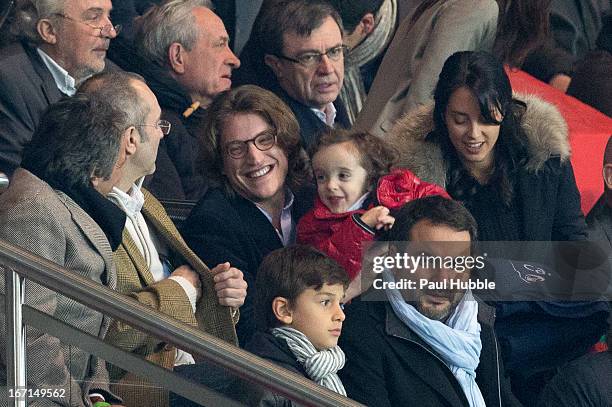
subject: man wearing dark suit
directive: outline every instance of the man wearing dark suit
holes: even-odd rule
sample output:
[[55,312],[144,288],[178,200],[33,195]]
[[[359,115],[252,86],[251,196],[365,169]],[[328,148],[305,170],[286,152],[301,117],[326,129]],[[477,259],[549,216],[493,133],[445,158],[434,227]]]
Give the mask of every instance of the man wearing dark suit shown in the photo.
[[[345,51],[341,18],[336,10],[327,2],[306,0],[288,1],[281,0],[269,2],[263,6],[253,28],[252,38],[257,38],[250,43],[262,49],[249,55],[256,60],[250,62],[256,65],[266,65],[270,80],[260,79],[256,83],[271,90],[287,103],[298,120],[303,145],[308,149],[317,139],[319,134],[328,128],[338,126],[349,127],[348,117],[338,98],[344,77],[344,57]],[[250,54],[249,50],[245,49],[245,53]]]
[[36,2],[26,0],[18,3],[13,27],[22,41],[11,45],[0,51],[0,171],[10,176],[19,165],[24,145],[30,140],[44,110],[64,95],[73,96],[80,81],[105,68],[105,56],[110,40],[118,34],[108,17],[112,6],[110,0],[68,0],[64,1],[50,0]]
[[[126,216],[104,197],[117,180],[119,169],[126,154],[124,129],[133,121],[140,120],[132,105],[133,100],[118,92],[118,97],[110,100],[95,99],[82,95],[62,99],[49,107],[24,151],[21,167],[15,171],[9,187],[0,197],[0,237],[75,273],[111,288],[116,288],[117,276],[111,252],[119,245]],[[107,372],[104,361],[37,329],[29,327],[26,334],[27,370],[28,388],[37,389],[48,388],[63,389],[63,393],[34,401],[31,405],[88,406],[98,401],[114,404],[120,400],[109,391]],[[95,337],[103,339],[110,325],[110,318],[54,291],[27,280],[25,286],[25,303]],[[4,347],[6,339],[5,315],[0,312],[0,346]],[[6,359],[4,351],[0,355],[0,376],[5,375]],[[0,389],[0,400],[8,400],[7,389],[4,384]],[[0,283],[5,279],[2,273]]]
[[206,116],[206,109],[217,95],[231,87],[232,70],[240,66],[240,62],[229,47],[229,38],[222,21],[208,6],[209,2],[202,0],[189,1],[172,1],[151,7],[143,16],[135,40],[136,48],[143,59],[142,64],[133,70],[142,74],[155,94],[162,109],[162,118],[172,123],[172,134],[162,140],[157,158],[157,171],[145,180],[145,186],[159,199],[199,199],[206,190],[206,177],[196,172],[194,167],[198,148],[197,134]]

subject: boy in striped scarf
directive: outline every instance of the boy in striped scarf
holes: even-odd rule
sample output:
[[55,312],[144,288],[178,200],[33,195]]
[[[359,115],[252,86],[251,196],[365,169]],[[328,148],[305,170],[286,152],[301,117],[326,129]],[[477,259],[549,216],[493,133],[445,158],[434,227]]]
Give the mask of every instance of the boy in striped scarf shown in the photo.
[[[297,245],[276,250],[270,253],[261,264],[257,274],[256,286],[255,313],[258,331],[246,348],[253,353],[306,377],[342,395],[347,395],[337,373],[345,364],[345,355],[337,345],[344,319],[343,300],[349,281],[347,274],[336,262],[312,247]],[[265,405],[287,405],[287,400],[278,396],[270,395],[273,402]]]

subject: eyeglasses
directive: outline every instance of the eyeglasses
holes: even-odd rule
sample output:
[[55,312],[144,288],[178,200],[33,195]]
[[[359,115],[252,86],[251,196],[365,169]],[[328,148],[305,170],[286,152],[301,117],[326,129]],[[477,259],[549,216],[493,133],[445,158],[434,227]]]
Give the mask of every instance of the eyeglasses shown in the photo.
[[294,58],[281,55],[277,55],[279,58],[295,63],[299,64],[307,68],[313,68],[317,66],[321,63],[323,56],[327,56],[330,60],[334,61],[338,61],[342,59],[344,55],[348,52],[348,47],[345,45],[341,45],[328,49],[325,53],[311,52],[305,53],[298,56]]
[[168,135],[170,132],[171,128],[171,124],[169,121],[165,120],[160,120],[155,124],[139,124],[133,125],[137,127],[143,126],[154,127],[160,130],[164,135]]
[[113,30],[116,36],[121,32],[122,26],[118,24],[118,25],[107,24],[102,26],[98,26],[82,21],[73,18],[63,14],[59,13],[55,13],[53,14],[71,21],[82,24],[91,28],[95,30],[100,30],[97,34],[98,37],[110,37]]
[[276,143],[277,139],[275,134],[271,132],[265,132],[260,134],[254,138],[248,140],[242,141],[233,141],[226,144],[225,150],[229,156],[235,159],[239,159],[245,156],[248,150],[248,143],[252,142],[257,149],[261,151],[266,151],[271,149]]

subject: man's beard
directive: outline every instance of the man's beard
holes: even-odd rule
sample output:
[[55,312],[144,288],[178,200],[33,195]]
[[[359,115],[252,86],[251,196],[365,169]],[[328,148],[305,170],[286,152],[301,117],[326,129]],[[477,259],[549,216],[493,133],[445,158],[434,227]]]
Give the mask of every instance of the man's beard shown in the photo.
[[[452,313],[462,299],[465,292],[446,290],[419,290],[417,293],[417,301],[413,304],[420,313],[430,319],[444,322]],[[425,306],[422,300],[425,295],[434,296],[440,298],[446,298],[449,302],[442,308],[439,306],[435,306],[429,303]]]

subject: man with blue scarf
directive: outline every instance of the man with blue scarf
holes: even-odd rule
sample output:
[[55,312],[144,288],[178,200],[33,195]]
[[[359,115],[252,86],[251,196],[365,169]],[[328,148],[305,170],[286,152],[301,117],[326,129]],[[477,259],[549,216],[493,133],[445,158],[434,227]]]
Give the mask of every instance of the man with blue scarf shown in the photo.
[[[417,405],[422,406],[468,406],[472,407],[520,405],[511,392],[505,376],[493,327],[494,313],[491,308],[477,300],[467,287],[471,270],[463,266],[472,255],[471,247],[476,238],[476,223],[471,215],[460,203],[437,196],[431,196],[410,202],[399,210],[393,227],[383,239],[388,242],[387,269],[379,276],[382,280],[347,307],[345,325],[340,343],[347,356],[347,364],[340,374],[349,397],[371,406]],[[418,267],[406,267],[417,263],[403,261],[407,255],[422,257]],[[462,262],[451,268],[448,264],[461,258]],[[427,258],[433,263],[425,264]]]

